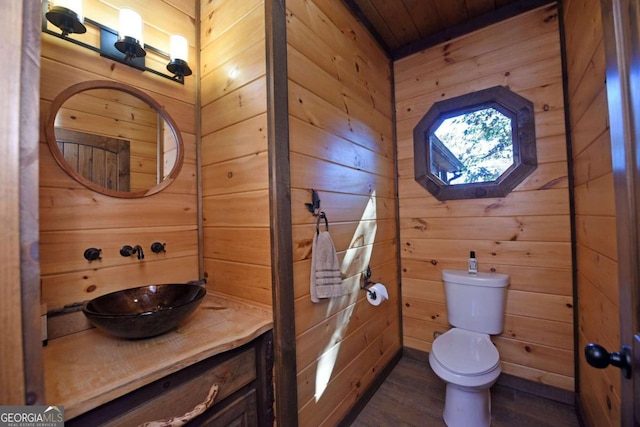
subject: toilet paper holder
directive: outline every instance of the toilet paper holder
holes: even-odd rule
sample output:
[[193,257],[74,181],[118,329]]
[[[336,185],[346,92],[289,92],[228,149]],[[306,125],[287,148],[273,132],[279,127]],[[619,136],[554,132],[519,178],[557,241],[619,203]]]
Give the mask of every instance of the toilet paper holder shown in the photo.
[[369,265],[366,270],[363,274],[364,282],[360,287],[361,290],[365,290],[370,296],[372,300],[376,300],[377,299],[377,295],[375,291],[371,291],[371,290],[367,288],[374,283],[370,281],[371,275],[371,270]]

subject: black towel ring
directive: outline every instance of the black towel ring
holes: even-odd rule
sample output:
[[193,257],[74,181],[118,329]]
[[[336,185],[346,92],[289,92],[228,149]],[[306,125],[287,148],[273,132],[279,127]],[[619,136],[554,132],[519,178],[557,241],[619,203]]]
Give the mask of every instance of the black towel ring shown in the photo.
[[322,219],[324,219],[325,225],[325,230],[328,231],[328,220],[326,215],[324,211],[321,211],[318,216],[316,227],[316,231],[318,235],[320,232],[320,228],[319,230],[321,218]]

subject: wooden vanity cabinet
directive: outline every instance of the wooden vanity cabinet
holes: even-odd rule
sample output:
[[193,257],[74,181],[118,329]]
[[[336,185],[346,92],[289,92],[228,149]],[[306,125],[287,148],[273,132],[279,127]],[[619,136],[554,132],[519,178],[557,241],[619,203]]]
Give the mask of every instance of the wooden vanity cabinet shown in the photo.
[[206,411],[189,422],[189,426],[273,426],[272,345],[272,332],[269,331],[245,345],[214,356],[178,371],[90,411],[65,422],[66,426],[115,426],[122,427],[137,426],[144,423],[183,415],[205,400],[212,385],[218,383],[219,389],[212,406]]

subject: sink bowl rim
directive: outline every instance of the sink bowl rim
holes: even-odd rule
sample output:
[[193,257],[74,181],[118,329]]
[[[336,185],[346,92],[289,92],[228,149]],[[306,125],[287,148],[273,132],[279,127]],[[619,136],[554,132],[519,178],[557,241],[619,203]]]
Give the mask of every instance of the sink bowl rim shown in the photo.
[[[194,304],[203,299],[207,292],[205,286],[186,283],[165,283],[163,284],[153,284],[133,287],[107,293],[87,301],[83,304],[82,309],[83,312],[93,317],[103,317],[108,318],[112,317],[123,318],[132,318],[146,316],[172,310],[190,304]],[[107,313],[91,309],[90,305],[98,300],[112,297],[116,294],[124,293],[152,287],[167,287],[169,286],[183,286],[193,288],[199,288],[198,292],[194,298],[177,305],[163,307],[156,309],[132,313],[118,312]]]

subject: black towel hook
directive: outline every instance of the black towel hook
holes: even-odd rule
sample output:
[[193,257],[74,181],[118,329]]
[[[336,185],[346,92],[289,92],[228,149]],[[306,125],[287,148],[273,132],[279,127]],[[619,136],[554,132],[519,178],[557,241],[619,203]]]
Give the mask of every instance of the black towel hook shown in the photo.
[[305,203],[306,208],[313,214],[313,216],[317,217],[316,231],[319,236],[320,230],[320,221],[324,218],[325,226],[325,230],[329,231],[328,220],[325,212],[320,210],[320,199],[318,194],[316,190],[311,189],[312,195],[312,203]]
[[324,211],[320,211],[320,212],[317,219],[316,230],[317,234],[321,233],[320,232],[320,223],[321,219],[324,219],[325,225],[325,231],[327,231],[329,230],[328,221],[327,217]]
[[312,202],[310,203],[305,203],[306,208],[314,215],[312,216],[317,216],[321,214],[320,207],[320,199],[318,194],[316,190],[312,189],[311,188],[312,196]]

